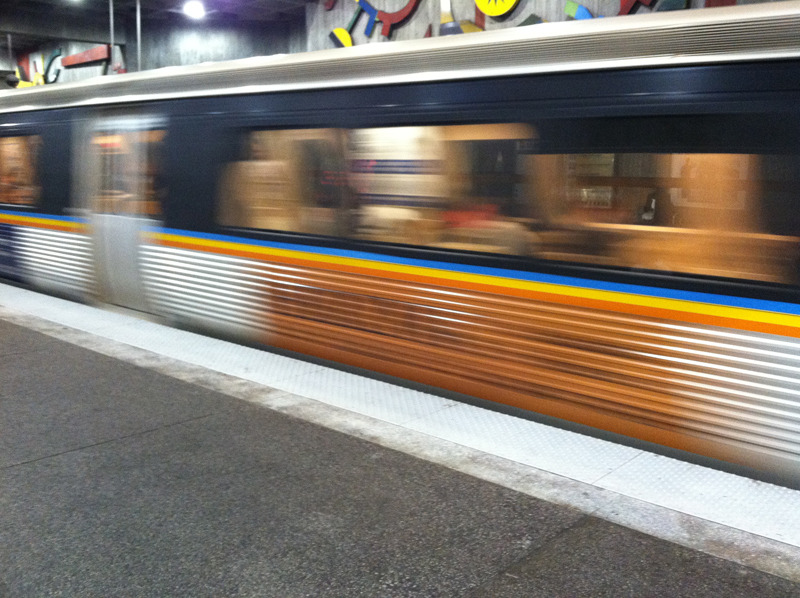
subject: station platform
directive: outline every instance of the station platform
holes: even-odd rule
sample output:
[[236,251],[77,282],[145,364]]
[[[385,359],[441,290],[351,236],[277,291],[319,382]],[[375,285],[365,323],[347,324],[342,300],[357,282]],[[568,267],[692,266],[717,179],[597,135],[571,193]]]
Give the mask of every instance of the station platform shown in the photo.
[[605,596],[800,597],[800,492],[703,467],[307,361],[210,338],[123,313],[0,285],[0,597],[57,596],[474,597]]

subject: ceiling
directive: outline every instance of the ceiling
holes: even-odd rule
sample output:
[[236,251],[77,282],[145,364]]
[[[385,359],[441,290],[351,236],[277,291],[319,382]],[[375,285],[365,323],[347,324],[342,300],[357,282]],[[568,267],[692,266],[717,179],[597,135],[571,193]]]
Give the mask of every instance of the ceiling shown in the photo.
[[[59,38],[59,22],[89,21],[107,23],[109,18],[109,0],[0,0],[0,56],[5,57],[8,52],[7,34],[11,33],[14,51],[26,48],[34,48],[50,40]],[[202,0],[207,12],[205,23],[223,22],[227,24],[266,23],[297,21],[303,17],[307,0]],[[165,21],[184,22],[188,20],[181,10],[185,0],[139,0],[143,21],[161,20]],[[135,23],[137,0],[113,0],[115,22]],[[3,28],[3,14],[23,18],[25,22],[34,26],[25,27],[25,31]]]
[[[222,20],[231,21],[270,22],[286,20],[298,17],[303,14],[306,0],[202,0],[206,8],[208,21]],[[109,0],[2,0],[3,12],[23,11],[29,15],[40,15],[46,22],[58,17],[76,18],[109,19]],[[186,19],[181,10],[185,0],[140,0],[142,20],[161,19]],[[137,0],[113,0],[115,18],[135,19]]]

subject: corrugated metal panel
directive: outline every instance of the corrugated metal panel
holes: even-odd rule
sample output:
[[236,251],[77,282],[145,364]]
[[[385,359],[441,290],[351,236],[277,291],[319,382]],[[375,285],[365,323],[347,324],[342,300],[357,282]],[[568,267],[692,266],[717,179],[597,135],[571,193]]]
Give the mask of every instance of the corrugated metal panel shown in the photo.
[[142,274],[148,299],[159,314],[171,319],[176,319],[222,333],[256,338],[263,333],[267,304],[266,283],[256,262],[249,260],[149,245],[145,245],[141,251]]
[[674,11],[624,17],[554,23],[481,33],[384,44],[369,44],[351,48],[253,59],[93,79],[86,82],[27,89],[0,94],[0,111],[16,111],[77,105],[125,103],[162,98],[259,93],[290,90],[481,78],[539,73],[767,59],[779,59],[800,56],[800,1],[790,1],[705,10]]
[[35,285],[41,288],[85,296],[94,292],[94,272],[92,262],[92,247],[90,237],[82,234],[25,227],[18,227],[18,239],[20,256],[25,278]]

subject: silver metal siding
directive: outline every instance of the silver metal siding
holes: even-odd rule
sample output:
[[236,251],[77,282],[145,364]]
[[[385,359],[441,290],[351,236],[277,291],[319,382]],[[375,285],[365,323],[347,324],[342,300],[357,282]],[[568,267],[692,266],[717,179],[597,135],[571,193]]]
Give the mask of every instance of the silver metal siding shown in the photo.
[[267,305],[266,285],[256,261],[152,245],[143,245],[140,254],[143,279],[148,299],[158,314],[171,319],[176,319],[221,333],[256,339],[264,329]]
[[91,238],[85,234],[41,229],[29,227],[17,227],[18,245],[24,276],[30,283],[40,288],[73,294],[85,297],[94,293],[94,274],[92,262],[92,245]]

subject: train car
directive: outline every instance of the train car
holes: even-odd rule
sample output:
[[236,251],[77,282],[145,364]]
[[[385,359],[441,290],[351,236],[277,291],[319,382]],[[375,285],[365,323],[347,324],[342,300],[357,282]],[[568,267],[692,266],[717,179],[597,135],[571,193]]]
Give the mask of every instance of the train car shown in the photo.
[[800,142],[800,2],[788,2],[531,26],[517,29],[124,75],[0,94],[0,275],[35,288],[155,314],[169,322],[365,369],[728,463],[782,483],[800,486],[800,290],[798,286]]

